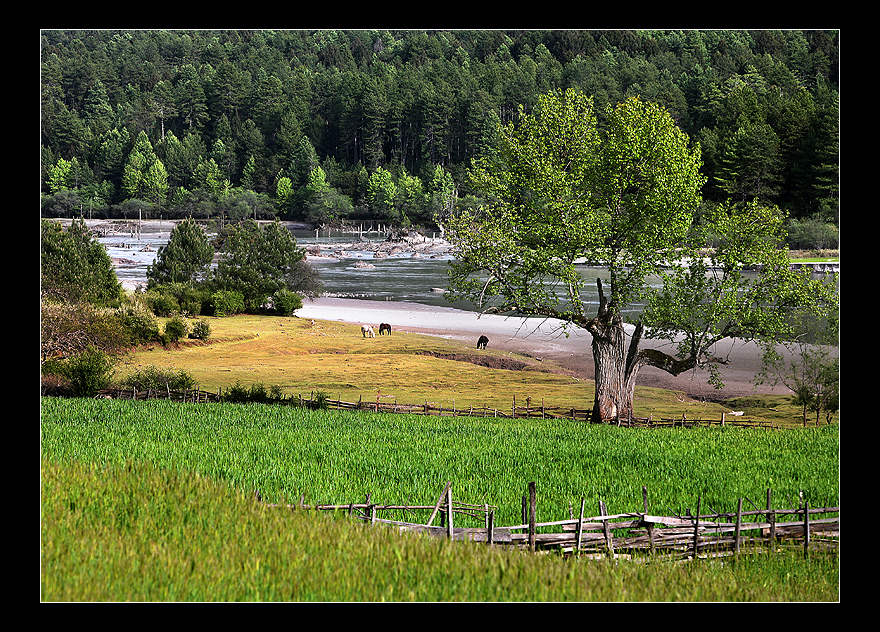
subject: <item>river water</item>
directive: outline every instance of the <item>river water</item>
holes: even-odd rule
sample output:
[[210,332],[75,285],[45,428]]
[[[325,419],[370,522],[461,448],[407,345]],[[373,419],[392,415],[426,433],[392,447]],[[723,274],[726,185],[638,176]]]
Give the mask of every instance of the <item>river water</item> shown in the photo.
[[[325,296],[332,297],[387,301],[402,301],[477,311],[476,305],[463,301],[449,302],[442,291],[449,284],[447,275],[451,258],[448,254],[415,253],[409,250],[375,259],[372,250],[354,247],[346,250],[345,258],[310,257],[309,261],[317,271],[324,286]],[[107,249],[121,283],[128,289],[146,285],[148,266],[155,261],[159,248],[169,242],[171,222],[163,222],[156,232],[143,232],[139,234],[118,234],[97,238]],[[314,231],[291,228],[300,247],[319,247],[324,255],[340,244],[357,242],[357,235],[316,235]],[[579,272],[587,281],[581,297],[588,306],[598,306],[598,293],[594,279],[601,278],[606,284],[611,277],[606,269],[589,266],[578,266]],[[633,304],[623,311],[624,319],[632,322],[642,310],[643,305]],[[384,242],[384,236],[373,234],[363,236],[366,240],[375,244]],[[660,277],[649,277],[645,282],[654,287],[661,287]],[[594,313],[595,308],[587,307],[587,313]],[[814,273],[815,278],[824,273]]]
[[[371,250],[348,249],[345,259],[316,257],[308,259],[318,273],[326,296],[386,301],[403,301],[477,311],[475,304],[464,301],[449,302],[442,290],[447,287],[450,256],[445,254],[428,255],[405,252],[375,259]],[[97,238],[106,247],[120,282],[128,289],[146,286],[148,266],[155,262],[158,250],[169,242],[169,233],[142,233],[140,237],[127,235],[116,235]],[[293,230],[297,243],[301,247],[317,246],[324,247],[353,242],[352,236],[315,236],[314,231]],[[608,270],[587,266],[579,266],[580,273],[587,279],[602,278],[604,283],[609,281]],[[598,305],[598,293],[594,281],[586,286],[585,303]],[[641,306],[636,305],[627,310],[634,315],[641,311]],[[647,282],[659,286],[659,278],[652,278]],[[357,267],[358,262],[367,263],[373,267]],[[382,242],[384,238],[375,237],[367,241]]]

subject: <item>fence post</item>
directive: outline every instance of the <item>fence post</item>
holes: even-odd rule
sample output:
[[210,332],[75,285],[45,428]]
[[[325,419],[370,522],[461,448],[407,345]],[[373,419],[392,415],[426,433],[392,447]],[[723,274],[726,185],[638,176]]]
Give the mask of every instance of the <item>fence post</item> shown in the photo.
[[522,498],[522,502],[521,513],[522,523],[527,523],[528,519],[527,506],[527,496],[523,495]]
[[[650,551],[652,554],[655,552],[654,529],[653,524],[649,523],[647,525],[647,529],[649,537],[649,543]],[[646,486],[642,486],[643,500],[643,508],[644,514],[648,514],[648,495]]]
[[700,515],[701,509],[701,493],[698,497],[698,500],[696,512],[694,533],[693,544],[693,558],[696,559],[698,552],[699,528]]
[[447,514],[448,518],[447,523],[447,535],[450,540],[453,536],[453,517],[452,494],[452,489],[451,484],[447,489]]
[[735,552],[739,554],[740,548],[740,541],[741,537],[740,534],[741,530],[742,514],[742,496],[738,500],[736,519],[735,528]]
[[727,413],[723,412],[721,414],[721,424],[722,428],[725,424],[726,414]]
[[489,513],[488,517],[487,530],[487,542],[490,547],[493,543],[494,535],[494,510]]
[[582,545],[583,527],[583,523],[585,503],[585,498],[582,496],[581,501],[580,514],[577,533],[577,541],[576,554],[578,558],[580,558]]
[[[607,553],[610,557],[614,558],[613,537],[607,520],[603,520],[603,529],[606,543]],[[604,517],[608,515],[605,503],[600,498],[599,503],[600,515]]]
[[545,410],[544,403],[544,399],[542,396],[541,405],[542,419],[546,418],[545,417]]
[[805,536],[804,545],[804,557],[809,558],[810,529],[809,520],[809,502],[805,499],[804,506],[804,538]]
[[536,482],[529,482],[529,547],[532,552],[535,552],[536,548]]
[[766,506],[768,510],[766,514],[766,520],[770,525],[768,532],[768,545],[772,551],[773,546],[773,542],[775,539],[775,512],[771,512],[771,489],[768,487],[766,497]]
[[515,420],[516,416],[516,396],[514,393],[513,397],[512,416]]

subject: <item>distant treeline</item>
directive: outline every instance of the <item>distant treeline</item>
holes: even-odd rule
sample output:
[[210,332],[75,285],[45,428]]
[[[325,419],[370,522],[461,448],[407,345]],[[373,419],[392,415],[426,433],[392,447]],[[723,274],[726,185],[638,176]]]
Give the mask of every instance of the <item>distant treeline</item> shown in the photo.
[[473,200],[465,174],[471,158],[489,146],[495,125],[512,120],[520,104],[528,111],[540,94],[573,86],[594,97],[597,112],[634,94],[666,106],[685,133],[702,147],[706,200],[762,198],[787,210],[794,219],[838,223],[839,39],[838,31],[511,31],[489,30],[421,31],[111,31],[46,31],[41,32],[41,82],[42,214],[47,215],[125,216],[270,217],[328,223],[345,217],[380,218],[396,224],[429,223],[434,212]]

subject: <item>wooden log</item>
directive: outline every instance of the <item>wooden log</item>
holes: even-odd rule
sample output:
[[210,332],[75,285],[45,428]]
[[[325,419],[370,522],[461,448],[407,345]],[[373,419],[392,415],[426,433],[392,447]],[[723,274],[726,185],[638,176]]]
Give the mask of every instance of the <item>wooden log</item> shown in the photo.
[[701,505],[701,493],[698,497],[697,509],[695,518],[693,540],[693,557],[696,558],[698,553],[698,547],[700,520],[699,520]]
[[429,518],[426,524],[428,526],[430,526],[438,512],[447,491],[451,485],[451,482],[447,482],[437,501]]
[[[647,527],[648,535],[650,539],[650,549],[651,553],[655,553],[654,538],[654,525],[649,523]],[[643,509],[646,516],[648,512],[648,495],[646,486],[642,486],[643,498]]]
[[810,530],[809,509],[809,502],[805,499],[804,508],[804,557],[809,559]]

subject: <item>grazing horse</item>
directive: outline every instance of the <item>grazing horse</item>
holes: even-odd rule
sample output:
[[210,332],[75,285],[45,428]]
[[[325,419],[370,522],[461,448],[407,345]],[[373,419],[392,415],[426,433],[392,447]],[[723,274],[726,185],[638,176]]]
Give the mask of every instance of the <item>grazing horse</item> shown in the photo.
[[391,325],[387,323],[381,323],[379,326],[379,335],[383,335],[387,332],[388,335],[391,335]]
[[481,335],[478,340],[476,349],[485,349],[489,341],[489,340],[485,335]]
[[362,325],[361,329],[363,338],[365,338],[368,336],[372,338],[376,337],[373,328],[369,325]]

